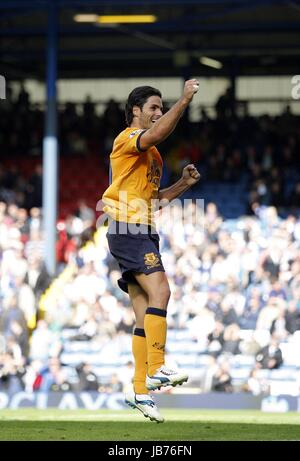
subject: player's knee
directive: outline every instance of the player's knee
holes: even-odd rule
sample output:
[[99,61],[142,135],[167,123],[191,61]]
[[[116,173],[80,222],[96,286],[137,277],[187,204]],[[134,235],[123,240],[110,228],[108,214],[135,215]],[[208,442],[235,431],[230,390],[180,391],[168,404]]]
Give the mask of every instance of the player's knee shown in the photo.
[[166,284],[162,287],[161,288],[161,294],[162,298],[165,302],[166,306],[168,304],[171,294],[171,292],[168,284]]
[[170,290],[168,283],[162,283],[152,292],[150,297],[151,301],[154,306],[152,307],[159,306],[166,309],[170,298],[171,293]]

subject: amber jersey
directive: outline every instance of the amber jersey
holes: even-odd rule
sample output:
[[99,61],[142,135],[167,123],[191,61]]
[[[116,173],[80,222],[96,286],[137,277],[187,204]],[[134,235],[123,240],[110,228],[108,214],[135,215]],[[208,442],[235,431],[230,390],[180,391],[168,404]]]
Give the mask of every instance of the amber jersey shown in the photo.
[[110,156],[111,171],[112,175],[111,180],[111,184],[101,197],[104,204],[104,212],[117,221],[154,225],[154,220],[155,200],[158,199],[158,194],[162,172],[162,159],[155,145],[144,151],[139,150],[139,138],[144,130],[131,127],[121,132],[114,141],[112,152]]

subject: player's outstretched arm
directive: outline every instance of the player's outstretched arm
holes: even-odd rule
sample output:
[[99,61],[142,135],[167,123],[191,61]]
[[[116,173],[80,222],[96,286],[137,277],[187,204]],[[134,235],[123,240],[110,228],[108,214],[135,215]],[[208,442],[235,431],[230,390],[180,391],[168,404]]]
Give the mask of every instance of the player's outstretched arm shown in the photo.
[[194,95],[198,90],[199,86],[199,82],[195,79],[191,79],[186,81],[184,86],[183,93],[179,100],[172,106],[168,112],[164,114],[161,118],[157,120],[153,126],[148,130],[144,132],[140,138],[140,146],[142,150],[145,150],[152,146],[156,145],[160,143],[164,140],[172,133],[184,111],[189,104],[192,100]]

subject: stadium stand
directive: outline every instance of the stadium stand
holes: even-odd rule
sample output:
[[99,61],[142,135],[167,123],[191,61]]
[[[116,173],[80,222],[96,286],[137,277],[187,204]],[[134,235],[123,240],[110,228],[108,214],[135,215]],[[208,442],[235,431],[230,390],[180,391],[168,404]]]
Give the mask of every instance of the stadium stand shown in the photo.
[[[191,215],[198,218],[184,224],[180,219],[180,205],[172,208],[172,220],[167,210],[160,215],[158,221],[163,257],[171,285],[172,297],[168,311],[169,330],[167,343],[169,360],[190,372],[189,388],[202,392],[211,390],[298,395],[300,382],[299,344],[300,340],[300,261],[299,141],[298,117],[285,113],[277,117],[230,117],[210,119],[206,116],[194,123],[183,120],[182,128],[161,150],[167,155],[162,187],[177,177],[185,163],[194,161],[204,178],[186,199],[205,199],[205,215],[194,204],[190,204]],[[104,226],[95,231],[95,206],[107,184],[108,157],[110,142],[123,124],[123,116],[117,103],[111,100],[103,116],[96,115],[94,103],[90,100],[80,116],[74,104],[67,104],[60,112],[61,139],[60,178],[60,214],[57,229],[58,276],[52,281],[43,265],[44,243],[42,236],[41,173],[42,111],[32,106],[23,89],[23,96],[0,106],[6,117],[0,116],[2,132],[8,134],[0,139],[1,158],[0,179],[0,389],[12,392],[19,390],[62,390],[86,388],[109,391],[125,389],[132,377],[131,333],[134,320],[127,298],[117,287],[118,268],[108,252]]]
[[[169,214],[162,213],[158,220],[163,255],[171,283],[173,295],[168,314],[169,330],[167,346],[169,359],[190,372],[189,387],[202,392],[213,389],[231,392],[239,390],[277,394],[298,392],[300,365],[298,351],[300,338],[299,219],[290,216],[286,219],[279,218],[274,207],[261,208],[258,215],[227,221],[220,216],[215,204],[208,204],[203,222],[195,221],[195,225],[185,225],[177,220],[172,223]],[[12,219],[10,207],[1,202],[1,389],[56,390],[77,389],[80,384],[79,370],[87,366],[91,376],[96,376],[98,388],[106,391],[115,386],[123,389],[130,383],[132,370],[131,335],[134,320],[127,298],[117,287],[118,269],[108,253],[104,226],[97,230],[94,239],[75,251],[62,271],[41,296],[34,297],[34,280],[42,274],[41,266],[32,266],[31,260],[24,257],[22,235],[17,226],[17,219]],[[51,281],[44,277],[44,290]],[[196,205],[190,205],[195,213]]]

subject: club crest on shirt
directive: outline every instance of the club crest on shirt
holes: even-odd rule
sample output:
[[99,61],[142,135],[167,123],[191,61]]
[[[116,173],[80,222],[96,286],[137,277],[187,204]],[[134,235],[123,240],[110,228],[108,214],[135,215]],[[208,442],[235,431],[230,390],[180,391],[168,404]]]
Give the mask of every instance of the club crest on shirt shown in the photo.
[[129,138],[131,139],[132,138],[136,135],[141,133],[141,132],[145,130],[140,129],[139,130],[135,130],[129,134]]
[[160,166],[157,160],[152,157],[151,160],[147,173],[147,177],[148,181],[154,185],[158,188],[159,188],[162,171]]
[[155,267],[157,267],[161,265],[160,260],[158,256],[152,252],[153,253],[146,253],[144,256],[144,261],[147,268],[148,269]]

